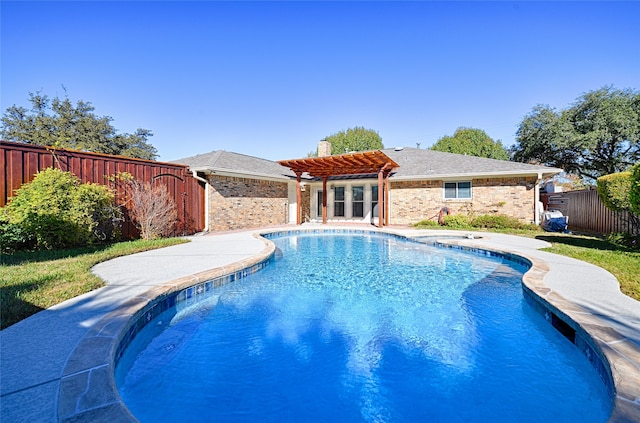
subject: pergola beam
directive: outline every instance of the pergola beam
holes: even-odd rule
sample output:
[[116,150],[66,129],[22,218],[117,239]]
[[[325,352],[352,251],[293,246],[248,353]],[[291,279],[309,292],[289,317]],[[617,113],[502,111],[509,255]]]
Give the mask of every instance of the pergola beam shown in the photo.
[[380,150],[350,153],[341,155],[278,161],[282,165],[290,168],[296,175],[297,185],[297,224],[301,224],[301,177],[304,172],[313,177],[321,178],[323,182],[323,202],[322,206],[323,224],[327,222],[327,179],[332,176],[357,175],[378,174],[378,207],[379,213],[378,226],[388,225],[388,182],[389,174],[399,165]]

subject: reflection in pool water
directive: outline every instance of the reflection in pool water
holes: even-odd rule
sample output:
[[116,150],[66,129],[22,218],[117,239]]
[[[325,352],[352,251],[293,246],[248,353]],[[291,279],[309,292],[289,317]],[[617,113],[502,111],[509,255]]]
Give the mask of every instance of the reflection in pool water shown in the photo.
[[126,352],[117,369],[117,379],[124,402],[141,421],[225,421],[605,421],[611,406],[605,388],[586,359],[523,301],[520,282],[524,267],[506,260],[435,248],[386,236],[300,235],[272,239],[283,254],[264,270],[242,280],[216,289],[207,301],[168,313],[142,332]]

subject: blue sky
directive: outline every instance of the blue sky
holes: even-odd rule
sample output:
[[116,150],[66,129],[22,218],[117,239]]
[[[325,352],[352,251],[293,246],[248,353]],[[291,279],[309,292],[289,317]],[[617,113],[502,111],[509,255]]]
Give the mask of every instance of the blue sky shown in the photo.
[[1,34],[0,107],[3,113],[10,105],[28,106],[29,91],[92,102],[96,114],[111,116],[118,131],[132,133],[139,127],[154,131],[150,141],[165,161],[221,149],[276,160],[303,157],[316,148],[319,139],[357,125],[378,131],[386,147],[428,147],[460,126],[479,128],[508,146],[514,143],[517,126],[537,103],[565,109],[582,94],[606,85],[640,90],[640,2],[162,2],[144,1],[116,2],[1,1]]

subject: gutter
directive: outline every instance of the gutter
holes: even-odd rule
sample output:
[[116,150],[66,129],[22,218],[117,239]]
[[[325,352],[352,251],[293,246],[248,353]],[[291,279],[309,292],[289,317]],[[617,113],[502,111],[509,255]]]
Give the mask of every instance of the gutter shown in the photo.
[[390,178],[393,181],[431,180],[448,180],[464,178],[470,179],[488,177],[508,177],[531,176],[536,176],[540,178],[553,175],[562,172],[562,169],[557,169],[553,168],[548,171],[507,171],[485,172],[452,173],[427,174],[407,175],[391,175]]

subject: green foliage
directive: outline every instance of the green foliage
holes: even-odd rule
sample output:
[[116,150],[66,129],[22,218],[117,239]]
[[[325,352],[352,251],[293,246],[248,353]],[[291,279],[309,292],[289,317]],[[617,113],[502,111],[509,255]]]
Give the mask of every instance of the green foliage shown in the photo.
[[508,229],[534,229],[529,226],[537,227],[536,226],[523,223],[517,219],[509,216],[496,214],[487,214],[481,215],[472,218],[470,223],[472,227],[479,228]]
[[10,254],[16,251],[28,248],[29,245],[32,241],[33,236],[23,230],[21,226],[16,224],[11,223],[4,209],[0,210],[0,254]]
[[482,129],[466,128],[461,127],[456,130],[453,136],[442,136],[431,148],[432,150],[460,154],[503,160],[509,160],[509,154],[502,144],[501,140],[495,141],[491,138]]
[[37,249],[52,249],[86,245],[114,238],[117,233],[116,228],[121,216],[118,208],[112,205],[113,193],[105,186],[87,183],[83,184],[76,176],[71,173],[52,168],[41,170],[30,183],[25,184],[16,191],[16,195],[4,209],[8,221],[5,227],[4,236],[13,238],[13,244],[22,244]]
[[452,228],[467,228],[471,227],[471,217],[467,215],[459,214],[452,214],[450,215],[443,216],[444,226]]
[[439,224],[437,221],[437,220],[426,219],[418,222],[413,225],[415,227],[435,226],[439,226]]
[[522,121],[517,132],[517,141],[512,150],[513,160],[523,162],[533,162],[561,168],[568,172],[576,174],[585,179],[594,180],[601,176],[625,171],[640,159],[640,92],[629,89],[619,90],[609,87],[604,87],[598,90],[589,92],[578,98],[572,106],[565,110],[558,112],[548,106],[538,105]]
[[326,137],[326,141],[331,142],[331,155],[337,155],[349,152],[375,150],[384,148],[381,137],[376,131],[362,127],[355,127],[337,133],[330,136]]
[[51,100],[45,95],[30,93],[31,110],[13,105],[7,109],[1,120],[0,136],[5,140],[101,153],[153,160],[157,157],[157,149],[146,141],[153,135],[151,131],[144,129],[137,129],[134,134],[118,134],[116,130],[111,124],[112,118],[107,116],[97,116],[92,112],[96,109],[90,103],[79,100],[75,107],[68,98],[63,99],[55,98]]
[[631,169],[631,184],[629,192],[629,197],[630,207],[633,213],[640,216],[640,161]]
[[[477,216],[462,214],[443,215],[443,220],[445,228],[458,229],[491,229],[504,230],[509,229],[513,230],[534,231],[540,231],[539,226],[532,224],[524,223],[516,219],[509,216],[497,214],[485,214]],[[434,220],[426,219],[415,224],[414,227],[422,227],[439,226],[438,222]]]
[[629,195],[632,183],[631,176],[631,172],[621,172],[603,176],[597,179],[597,193],[603,204],[609,209],[615,212],[628,211],[630,210],[631,206]]
[[633,235],[626,233],[612,233],[607,235],[606,239],[611,243],[619,246],[628,248],[634,250],[640,251],[640,235]]

